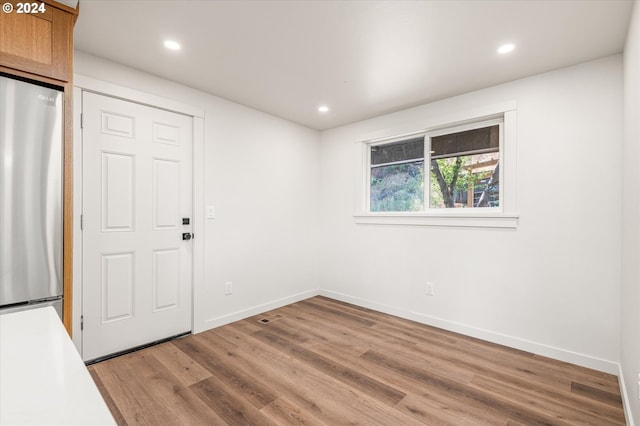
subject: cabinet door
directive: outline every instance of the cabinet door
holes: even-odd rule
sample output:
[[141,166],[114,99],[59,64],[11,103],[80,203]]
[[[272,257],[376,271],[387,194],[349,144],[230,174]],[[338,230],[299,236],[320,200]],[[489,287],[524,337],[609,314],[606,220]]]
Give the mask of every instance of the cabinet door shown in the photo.
[[29,9],[30,13],[18,13],[19,9],[16,0],[4,0],[4,3],[13,3],[13,11],[0,13],[0,65],[63,81],[69,81],[69,63],[72,52],[72,38],[73,18],[71,14],[44,3],[35,2],[39,7],[37,13]]

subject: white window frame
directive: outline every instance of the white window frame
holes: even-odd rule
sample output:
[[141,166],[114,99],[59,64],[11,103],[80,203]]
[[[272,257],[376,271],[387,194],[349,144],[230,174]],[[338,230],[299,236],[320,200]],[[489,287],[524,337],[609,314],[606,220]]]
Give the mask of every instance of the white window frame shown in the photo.
[[[433,118],[421,126],[416,125],[417,131],[403,131],[390,129],[374,133],[379,137],[367,135],[356,140],[358,177],[356,184],[357,198],[354,219],[357,224],[371,224],[425,226],[506,228],[517,228],[519,219],[516,194],[517,183],[516,166],[516,114],[515,101],[485,108],[480,111],[464,112],[447,117]],[[462,208],[430,208],[430,150],[432,137],[490,126],[496,124],[500,125],[500,184],[499,191],[500,207]],[[425,193],[424,198],[425,210],[417,212],[370,212],[370,191],[371,147],[406,140],[417,136],[425,136]]]

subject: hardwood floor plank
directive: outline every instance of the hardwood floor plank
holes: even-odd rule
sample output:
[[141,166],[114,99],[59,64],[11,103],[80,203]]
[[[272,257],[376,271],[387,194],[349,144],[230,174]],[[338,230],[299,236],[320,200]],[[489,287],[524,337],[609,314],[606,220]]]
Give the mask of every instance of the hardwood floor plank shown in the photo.
[[180,380],[181,384],[187,387],[211,376],[212,374],[190,357],[186,355],[171,342],[169,344],[163,345],[158,345],[153,352],[154,357],[160,362]]
[[299,360],[311,365],[316,369],[361,391],[390,405],[396,405],[405,395],[403,392],[369,377],[360,374],[354,370],[344,366],[318,354],[286,340],[277,335],[263,329],[262,331],[254,333],[258,338],[290,354]]
[[301,304],[312,303],[319,304],[341,311],[350,313],[357,316],[363,317],[375,322],[386,321],[391,321],[395,318],[406,321],[397,317],[390,317],[389,315],[364,307],[351,304],[334,299],[322,296],[317,296],[317,297],[306,299],[298,303]]
[[136,354],[131,354],[93,365],[94,371],[98,374],[105,386],[109,390],[109,394],[127,423],[133,425],[150,425],[169,421],[168,416],[160,410],[160,406],[156,402],[147,386],[142,385],[142,380],[133,382],[130,378],[135,377],[135,367],[134,363]]
[[[292,325],[297,328],[300,320],[304,321],[300,326],[314,329],[318,333],[324,333],[332,331],[331,335],[331,339],[338,338],[345,342],[356,341],[365,344],[370,344],[374,342],[384,345],[412,346],[416,343],[397,334],[384,333],[374,328],[376,324],[363,326],[361,323],[344,320],[336,323],[335,319],[321,312],[310,311],[303,308],[298,308],[291,306],[286,312],[290,310],[297,311],[296,322]],[[287,316],[287,323],[290,323]]]
[[261,412],[277,424],[280,425],[291,425],[314,426],[330,426],[320,421],[290,401],[285,397],[280,397],[275,401],[261,409]]
[[[273,333],[275,333],[284,339],[297,344],[303,344],[308,341],[322,340],[326,340],[326,336],[316,332],[317,328],[313,329],[303,327],[291,326],[291,324],[286,318],[281,320],[278,324],[272,324],[264,325],[260,331],[265,330],[269,330]],[[296,324],[300,324],[300,322],[296,320]]]
[[397,358],[392,358],[384,354],[373,351],[368,351],[361,357],[379,364],[395,372],[415,379],[425,384],[439,389],[444,393],[449,394],[453,397],[465,400],[469,403],[473,401],[480,404],[488,409],[494,409],[504,413],[509,417],[530,424],[551,424],[548,417],[539,414],[524,407],[517,406],[495,397],[477,389],[461,385],[461,384],[425,371],[416,366],[399,362]]
[[371,326],[375,324],[375,321],[370,320],[360,315],[352,314],[344,310],[336,309],[326,306],[320,303],[315,303],[315,299],[307,299],[306,301],[300,302],[305,308],[309,309],[309,308],[329,315],[334,318],[339,318],[347,321],[365,326]]
[[[387,315],[387,319],[381,320],[371,328],[377,329],[386,330],[393,335],[400,335],[412,340],[416,343],[433,344],[442,344],[450,347],[465,348],[471,351],[481,353],[485,353],[491,356],[501,358],[529,360],[534,358],[534,354],[517,349],[499,345],[472,337],[456,333],[408,320]],[[499,348],[498,352],[495,348]]]
[[224,383],[226,387],[234,389],[243,394],[246,399],[258,409],[262,408],[277,399],[277,395],[273,392],[268,385],[256,379],[256,377],[242,368],[237,361],[240,360],[228,351],[226,360],[224,355],[219,353],[217,347],[208,343],[204,336],[197,335],[190,339],[183,339],[173,342],[178,348],[205,368],[222,383]]
[[553,419],[552,423],[555,424],[562,422],[569,424],[590,425],[597,426],[618,425],[621,419],[607,419],[600,416],[598,412],[589,412],[585,406],[579,407],[573,407],[544,394],[528,391],[515,387],[503,382],[480,376],[477,376],[471,383],[484,392],[488,392],[508,401],[515,406],[525,407],[528,409],[541,413]]
[[[435,373],[452,380],[464,384],[469,383],[474,376],[473,372],[436,357],[426,357],[410,348],[401,347],[395,346],[395,347],[382,344],[370,344],[368,349],[357,354],[353,353],[349,355],[358,362],[362,360],[361,355],[371,350],[383,353],[394,353],[394,357],[404,362],[419,365],[426,371]],[[330,358],[340,353],[343,353],[343,348],[336,344],[328,343],[305,344],[306,347],[320,353],[325,354]],[[360,366],[356,363],[356,369]]]
[[534,358],[547,364],[551,367],[554,367],[558,369],[577,376],[583,376],[589,380],[594,380],[604,385],[611,386],[612,389],[618,389],[618,381],[616,376],[608,373],[599,371],[562,361],[550,358],[540,355],[534,354]]
[[[292,357],[271,347],[243,332],[243,326],[240,322],[231,327],[222,327],[207,333],[215,335],[223,349],[251,355],[251,362],[255,363],[255,369],[262,379],[278,384],[279,392],[312,415],[328,425],[339,424],[343,417],[342,411],[337,407],[331,392],[341,392],[334,387],[335,380],[325,375],[320,375],[313,370],[306,371],[304,365]],[[344,402],[353,404],[350,397],[345,397]]]
[[546,400],[553,401],[560,401],[568,410],[577,409],[592,413],[594,415],[600,415],[604,414],[604,418],[610,418],[620,422],[624,423],[624,415],[621,402],[617,407],[608,406],[590,401],[581,396],[572,394],[566,391],[564,386],[559,387],[554,385],[554,381],[550,380],[546,383],[541,379],[534,381],[525,375],[515,375],[508,372],[502,371],[497,367],[475,366],[467,364],[465,368],[475,372],[477,377],[487,377],[499,383],[512,394],[519,394],[529,392],[541,396]]
[[597,389],[614,394],[619,394],[620,389],[617,377],[611,374],[592,370],[584,367],[536,355],[534,358],[536,361],[544,363],[550,370],[556,371],[556,374],[568,374],[572,382],[578,382]]
[[208,378],[189,387],[189,389],[229,425],[263,425],[267,426],[276,424],[262,415],[256,407],[239,392],[233,392],[229,391],[229,386],[214,376]]
[[109,392],[128,424],[172,424],[197,425],[209,423],[217,418],[205,405],[192,395],[180,384],[179,380],[158,361],[153,357],[153,352],[147,349],[94,365],[104,384],[115,390]]
[[522,380],[528,382],[530,386],[541,385],[549,386],[565,392],[570,390],[570,379],[545,372],[536,371],[528,365],[528,360],[501,360],[496,361],[491,358],[487,359],[475,352],[440,346],[419,344],[415,349],[413,356],[418,359],[425,358],[439,361],[444,369],[461,370],[474,375],[478,374],[510,382]]
[[577,382],[572,382],[571,388],[571,392],[584,396],[592,400],[618,407],[622,404],[622,400],[620,395],[605,391]]
[[519,422],[517,422],[511,419],[509,419],[506,424],[505,426],[527,426],[526,424]]
[[[282,337],[296,343],[304,343],[310,339],[319,338],[320,336],[316,334],[307,332],[301,329],[288,327],[283,327],[282,324],[287,322],[287,316],[285,315],[276,322],[272,322],[267,324],[261,324],[258,320],[257,322],[259,329],[255,331],[259,331],[268,327],[269,329],[274,330]],[[247,320],[250,321],[253,319],[258,319],[262,316],[256,316]]]
[[315,297],[214,329],[92,365],[89,369],[119,425],[345,425],[504,425],[515,426],[548,424],[559,425],[624,425],[625,421],[617,378],[611,375],[439,329],[324,297]]
[[470,404],[466,401],[453,398],[443,393],[440,388],[429,386],[416,378],[402,376],[375,363],[359,357],[355,358],[353,354],[344,351],[338,346],[331,346],[324,345],[314,349],[326,356],[337,360],[352,368],[383,382],[392,383],[408,395],[395,407],[424,424],[442,425],[447,424],[480,424],[491,425],[504,424],[506,417],[495,411],[488,411],[486,407]]
[[418,423],[377,399],[372,398],[316,369],[311,365],[297,359],[255,338],[254,333],[248,335],[233,327],[223,327],[212,332],[223,339],[217,341],[224,346],[227,341],[235,343],[232,350],[237,350],[239,354],[252,352],[258,359],[256,363],[256,371],[273,375],[273,383],[277,382],[283,395],[315,417],[328,425],[355,424],[409,425]]
[[145,386],[149,391],[151,397],[155,399],[155,403],[163,407],[165,412],[172,422],[179,422],[183,425],[202,425],[218,419],[211,413],[204,404],[192,395],[190,390],[179,383],[179,379],[156,358],[157,351],[144,350],[138,353],[140,355],[133,364],[136,373],[130,380],[140,380],[140,386]]
[[478,347],[465,341],[458,344],[451,345],[443,343],[439,345],[435,344],[419,343],[414,350],[423,357],[438,358],[456,365],[470,372],[492,376],[494,374],[523,378],[535,383],[542,383],[546,385],[552,385],[565,390],[569,390],[571,383],[571,374],[550,368],[532,357],[512,356],[502,353],[500,345]]
[[491,413],[483,407],[479,408],[472,405],[456,404],[452,404],[451,398],[439,398],[440,392],[428,392],[411,393],[398,404],[398,409],[418,420],[425,425],[442,426],[446,425],[457,426],[463,425],[468,426],[479,425],[501,425],[505,424],[507,420],[505,416],[498,413]]
[[[354,339],[351,323],[338,326],[334,324],[328,324],[324,318],[306,314],[298,309],[294,308],[285,310],[285,316],[277,326],[289,329],[295,329],[309,337],[305,342],[300,342],[302,346],[306,346],[306,342],[313,343],[333,343],[353,347],[355,351],[359,350],[364,351],[369,347],[368,343],[363,339]],[[277,332],[268,325],[263,327],[264,330],[269,330]],[[324,323],[320,328],[318,325],[319,321]],[[295,316],[289,314],[298,312]]]
[[100,392],[103,396],[106,403],[109,409],[118,425],[128,426],[128,424],[112,398],[97,372],[95,370],[93,366],[89,366],[88,369],[92,377]]

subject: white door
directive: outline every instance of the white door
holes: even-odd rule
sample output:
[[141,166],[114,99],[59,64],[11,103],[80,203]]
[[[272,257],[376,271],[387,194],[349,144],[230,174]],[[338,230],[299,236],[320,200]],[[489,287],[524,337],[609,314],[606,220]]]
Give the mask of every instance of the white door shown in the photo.
[[183,240],[183,233],[190,237],[192,218],[192,118],[187,116],[104,96],[83,92],[83,99],[83,332],[83,359],[90,360],[192,330],[192,240]]

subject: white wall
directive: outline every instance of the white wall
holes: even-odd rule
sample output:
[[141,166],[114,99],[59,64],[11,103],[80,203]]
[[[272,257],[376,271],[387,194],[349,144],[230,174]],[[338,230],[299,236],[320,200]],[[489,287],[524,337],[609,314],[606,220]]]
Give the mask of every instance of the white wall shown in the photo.
[[[322,230],[320,280],[324,294],[370,307],[617,374],[620,351],[621,201],[622,57],[616,56],[520,80],[321,133],[321,212]],[[515,100],[517,107],[517,186],[520,221],[517,230],[473,229],[354,224],[356,168],[354,141],[387,128],[406,128],[431,116],[445,115]],[[425,281],[435,282],[435,296],[426,296]]]
[[640,5],[636,1],[624,53],[624,125],[623,156],[622,241],[623,245],[622,262],[622,349],[621,353],[622,377],[628,395],[627,414],[632,413],[633,420],[640,421],[640,407],[638,389],[640,366],[640,167]]
[[[204,238],[204,284],[196,293],[203,296],[195,304],[200,308],[194,324],[196,332],[318,293],[318,268],[317,243],[319,200],[316,192],[319,185],[319,136],[317,132],[278,118],[187,87],[127,68],[80,52],[76,52],[74,70],[76,74],[159,96],[204,110],[204,205],[215,205],[217,219],[205,221],[204,234],[196,232],[196,239]],[[224,296],[225,281],[233,281],[233,295]]]

